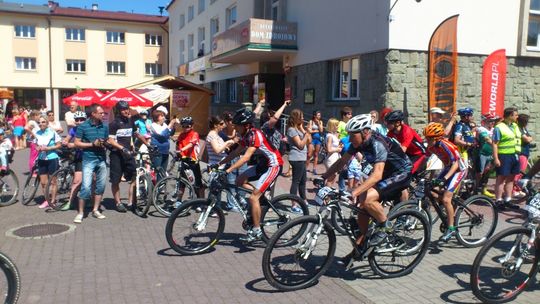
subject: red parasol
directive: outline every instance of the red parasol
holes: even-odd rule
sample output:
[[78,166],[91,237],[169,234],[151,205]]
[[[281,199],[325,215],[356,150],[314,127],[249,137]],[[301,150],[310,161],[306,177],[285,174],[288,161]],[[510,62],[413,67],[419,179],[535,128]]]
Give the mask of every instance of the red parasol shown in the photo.
[[79,106],[89,106],[95,103],[99,103],[100,99],[104,96],[103,95],[99,90],[91,89],[86,89],[82,91],[71,96],[64,98],[63,101],[64,104],[68,105],[73,101],[77,102]]
[[105,107],[113,107],[117,102],[122,101],[126,101],[132,107],[143,107],[148,108],[153,106],[153,102],[139,95],[124,88],[121,88],[109,93],[101,98],[99,104]]

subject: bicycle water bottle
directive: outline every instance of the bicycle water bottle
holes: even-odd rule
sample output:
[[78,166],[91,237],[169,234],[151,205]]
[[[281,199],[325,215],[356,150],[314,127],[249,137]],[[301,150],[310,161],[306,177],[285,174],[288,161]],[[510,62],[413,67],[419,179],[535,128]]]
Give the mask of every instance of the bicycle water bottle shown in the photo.
[[190,169],[186,169],[188,170],[185,170],[186,177],[189,182],[193,184],[194,184],[195,180],[194,174],[192,170]]

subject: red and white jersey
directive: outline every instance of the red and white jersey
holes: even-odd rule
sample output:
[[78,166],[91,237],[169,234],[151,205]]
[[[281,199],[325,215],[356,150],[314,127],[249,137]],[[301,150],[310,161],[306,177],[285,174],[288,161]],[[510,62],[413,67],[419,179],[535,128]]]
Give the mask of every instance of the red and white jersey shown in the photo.
[[452,166],[453,163],[457,161],[459,165],[459,170],[463,171],[467,169],[467,165],[461,156],[456,145],[446,139],[442,139],[436,143],[433,147],[428,147],[428,155],[436,154],[443,164],[446,169]]
[[268,162],[268,166],[271,167],[279,166],[283,165],[283,161],[280,152],[272,147],[268,142],[261,130],[255,128],[251,128],[243,137],[241,143],[245,148],[253,147],[257,148],[257,152],[266,158]]

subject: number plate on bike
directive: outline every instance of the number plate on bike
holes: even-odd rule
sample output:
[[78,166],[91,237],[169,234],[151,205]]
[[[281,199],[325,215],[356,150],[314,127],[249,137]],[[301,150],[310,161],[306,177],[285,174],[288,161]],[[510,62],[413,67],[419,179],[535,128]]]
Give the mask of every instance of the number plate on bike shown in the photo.
[[540,209],[540,193],[537,193],[528,203],[528,205],[537,209]]
[[324,204],[324,200],[326,196],[330,193],[334,191],[332,188],[328,187],[322,187],[317,193],[315,197],[315,200],[317,204],[322,205]]

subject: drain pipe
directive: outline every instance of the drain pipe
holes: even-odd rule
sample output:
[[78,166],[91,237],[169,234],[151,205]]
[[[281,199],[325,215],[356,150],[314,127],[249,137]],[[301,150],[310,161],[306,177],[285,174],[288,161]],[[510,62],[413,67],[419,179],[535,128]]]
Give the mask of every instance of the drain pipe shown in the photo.
[[53,88],[52,79],[53,75],[52,68],[52,52],[51,31],[51,21],[50,17],[47,17],[48,29],[48,39],[49,61],[49,97],[51,104],[51,110],[53,110],[55,114],[55,120],[59,121],[59,111],[54,110]]

